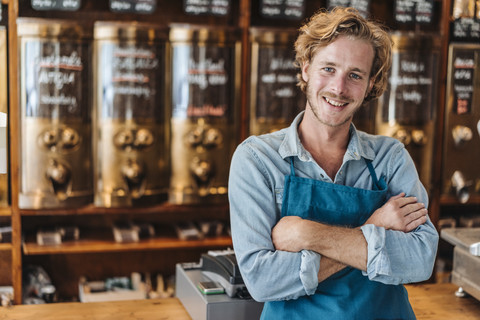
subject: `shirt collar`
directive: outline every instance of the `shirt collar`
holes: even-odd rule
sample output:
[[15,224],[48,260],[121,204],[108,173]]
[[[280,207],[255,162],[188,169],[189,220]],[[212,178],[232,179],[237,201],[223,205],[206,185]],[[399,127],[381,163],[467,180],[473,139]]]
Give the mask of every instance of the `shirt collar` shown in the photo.
[[[284,159],[288,157],[295,156],[304,161],[312,161],[312,158],[310,154],[302,145],[298,134],[298,127],[304,116],[304,111],[301,111],[295,118],[291,124],[286,130],[285,136],[279,148],[279,153]],[[344,159],[344,162],[350,160],[358,160],[362,157],[370,160],[374,160],[375,154],[368,140],[366,140],[364,134],[360,134],[353,124],[350,125],[350,139]]]

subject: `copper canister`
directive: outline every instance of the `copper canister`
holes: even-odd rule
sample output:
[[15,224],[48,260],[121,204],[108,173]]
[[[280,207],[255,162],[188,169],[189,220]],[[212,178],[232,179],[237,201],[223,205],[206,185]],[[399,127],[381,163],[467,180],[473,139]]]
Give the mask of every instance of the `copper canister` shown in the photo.
[[438,74],[440,58],[440,37],[431,34],[395,33],[391,35],[394,43],[392,55],[392,64],[387,89],[380,99],[377,112],[376,129],[377,134],[395,137],[403,143],[415,162],[421,181],[430,192],[433,161],[433,154],[436,112],[437,108],[438,80]]
[[0,26],[0,207],[4,207],[8,206],[8,170],[7,133],[8,100],[7,83],[7,34],[5,26]]
[[169,180],[168,126],[165,120],[165,66],[167,30],[157,26],[133,22],[126,23],[118,22],[97,22],[94,27],[95,69],[95,129],[94,133],[95,151],[95,204],[99,206],[112,207],[138,205],[153,205],[167,200]]
[[169,201],[176,204],[222,202],[227,201],[227,188],[230,159],[234,149],[238,142],[238,112],[240,77],[239,69],[240,63],[240,38],[237,30],[188,25],[172,25],[170,31],[171,57],[171,126],[172,130],[171,143],[172,171]]
[[250,28],[251,58],[250,103],[250,121],[249,130],[250,134],[257,135],[274,131],[288,126],[293,119],[305,106],[305,96],[297,85],[297,74],[301,70],[293,64],[295,60],[294,44],[297,34],[297,30],[291,29],[258,28]]
[[19,201],[19,208],[53,208],[85,205],[92,202],[93,198],[91,146],[91,45],[92,29],[76,22],[34,19],[17,19],[19,43],[20,65],[20,125],[21,131]]
[[442,195],[456,198],[458,203],[477,202],[480,198],[480,141],[480,45],[471,43],[453,43],[449,45],[448,62],[447,91],[443,153],[442,160]]

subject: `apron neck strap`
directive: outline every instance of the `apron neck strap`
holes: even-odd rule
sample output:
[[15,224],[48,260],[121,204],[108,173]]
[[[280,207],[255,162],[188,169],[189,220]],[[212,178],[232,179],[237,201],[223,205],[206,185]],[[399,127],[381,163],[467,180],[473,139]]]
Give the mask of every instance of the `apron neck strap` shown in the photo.
[[373,181],[373,185],[375,190],[379,190],[383,187],[377,177],[376,173],[371,162],[373,161],[364,158]]
[[294,158],[292,155],[290,158],[289,156],[290,163],[290,167],[291,171],[290,174],[291,176],[295,176],[294,162]]
[[[382,178],[380,182],[377,177],[376,173],[371,162],[373,161],[363,158],[366,163],[368,169],[372,178],[374,190],[381,190],[385,188],[385,183]],[[295,176],[294,159],[293,155],[289,157],[290,165],[291,172],[290,173],[291,176]]]

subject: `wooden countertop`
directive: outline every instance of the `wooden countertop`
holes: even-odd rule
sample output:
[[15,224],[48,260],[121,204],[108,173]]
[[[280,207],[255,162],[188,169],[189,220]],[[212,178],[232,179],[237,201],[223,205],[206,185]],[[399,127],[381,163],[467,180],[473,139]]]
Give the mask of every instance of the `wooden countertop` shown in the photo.
[[[40,305],[20,305],[7,308],[0,307],[0,320],[6,319],[11,320],[49,320],[53,319],[62,320],[94,319],[110,320],[132,320],[137,319],[147,320],[152,319],[175,320],[187,320],[191,319],[179,300],[175,298],[168,299],[88,303],[60,303]],[[454,295],[458,287],[452,284],[424,284],[420,285],[407,285],[410,300],[418,320],[467,320],[480,319],[480,302],[471,297],[459,298]]]
[[409,299],[418,320],[480,320],[480,301],[470,296],[464,298],[460,298],[455,296],[458,286],[450,283],[444,284],[432,284],[410,285],[406,285],[409,295]]
[[148,320],[152,319],[173,320],[192,320],[179,300],[175,298],[168,298],[166,299],[136,300],[108,302],[82,303],[58,303],[38,305],[18,305],[6,308],[0,307],[0,319],[17,320],[94,320],[98,319],[105,320]]

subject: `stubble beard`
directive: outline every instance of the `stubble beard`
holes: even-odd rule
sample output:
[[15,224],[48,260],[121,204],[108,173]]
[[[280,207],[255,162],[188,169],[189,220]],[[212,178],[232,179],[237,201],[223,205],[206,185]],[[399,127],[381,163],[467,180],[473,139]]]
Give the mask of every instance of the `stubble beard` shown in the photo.
[[354,115],[359,108],[355,109],[353,113],[343,121],[340,123],[331,123],[326,121],[322,119],[318,113],[318,104],[312,103],[321,100],[323,101],[325,99],[322,97],[326,97],[334,99],[340,99],[349,103],[354,102],[350,98],[343,96],[338,96],[334,94],[327,92],[320,92],[318,95],[318,100],[310,91],[307,83],[306,93],[307,103],[315,118],[322,124],[333,128],[340,127],[352,120]]

